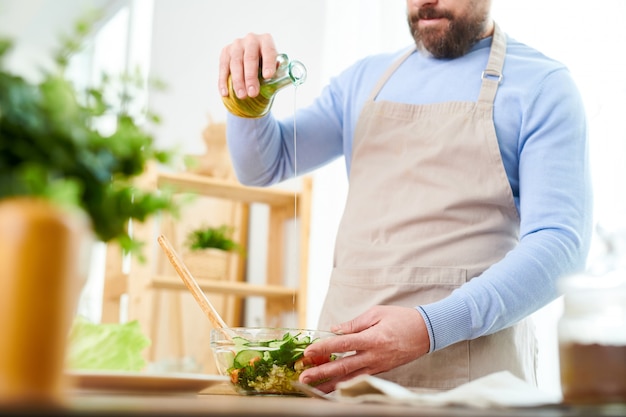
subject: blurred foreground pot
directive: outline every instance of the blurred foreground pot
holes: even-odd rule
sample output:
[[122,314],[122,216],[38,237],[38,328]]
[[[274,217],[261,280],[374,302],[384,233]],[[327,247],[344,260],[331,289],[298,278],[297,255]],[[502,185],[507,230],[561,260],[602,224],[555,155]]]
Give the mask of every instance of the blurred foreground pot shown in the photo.
[[89,254],[93,236],[86,217],[79,213],[65,211],[47,200],[23,197],[0,200],[0,405],[7,406],[26,404],[30,407],[47,407],[61,405],[63,397],[63,372],[67,335],[81,291],[87,277]]

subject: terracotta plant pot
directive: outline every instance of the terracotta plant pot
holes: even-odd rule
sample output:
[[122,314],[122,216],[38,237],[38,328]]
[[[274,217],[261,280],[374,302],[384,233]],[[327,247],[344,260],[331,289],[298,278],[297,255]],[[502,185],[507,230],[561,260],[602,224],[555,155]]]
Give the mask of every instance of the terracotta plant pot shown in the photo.
[[7,406],[26,404],[30,407],[47,407],[62,403],[64,388],[63,370],[68,331],[79,299],[81,289],[87,279],[88,261],[93,236],[85,216],[62,210],[48,201],[32,198],[13,198],[0,201],[0,405]]

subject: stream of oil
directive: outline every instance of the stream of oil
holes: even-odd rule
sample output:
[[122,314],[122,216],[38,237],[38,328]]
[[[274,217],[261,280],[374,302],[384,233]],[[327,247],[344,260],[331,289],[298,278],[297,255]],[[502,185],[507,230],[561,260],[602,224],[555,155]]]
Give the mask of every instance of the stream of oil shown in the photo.
[[[297,205],[298,195],[297,188],[294,192],[294,226],[293,230],[294,244],[298,249],[295,253],[295,259],[300,261],[295,263],[296,267],[296,276],[299,277],[300,273],[300,264],[301,260],[299,256],[300,251],[299,249],[298,228]],[[298,172],[297,167],[297,124],[296,120],[297,98],[297,86],[294,87],[294,96],[293,109],[294,111],[293,126],[294,164],[294,181],[297,177]],[[299,321],[298,312],[296,308],[296,295],[294,291],[292,298],[292,306],[293,310],[292,314],[296,316],[296,321]],[[300,300],[300,302],[304,302],[304,300]],[[295,285],[301,285],[300,283]]]

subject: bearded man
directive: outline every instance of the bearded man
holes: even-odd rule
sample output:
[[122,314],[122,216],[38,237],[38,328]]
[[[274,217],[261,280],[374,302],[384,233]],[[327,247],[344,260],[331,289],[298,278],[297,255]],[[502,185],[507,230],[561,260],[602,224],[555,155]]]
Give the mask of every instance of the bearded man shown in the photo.
[[[350,189],[337,235],[331,279],[318,326],[342,335],[312,344],[304,353],[308,358],[346,352],[343,358],[305,370],[299,379],[329,393],[338,383],[361,374],[374,374],[411,388],[449,389],[493,372],[506,370],[530,382],[536,382],[536,343],[530,315],[557,297],[557,279],[583,270],[591,239],[592,203],[588,156],[587,123],[581,97],[566,66],[507,36],[490,16],[491,0],[407,0],[407,18],[414,44],[398,52],[365,57],[332,79],[315,102],[297,112],[298,161],[294,162],[293,117],[278,121],[272,114],[254,120],[228,115],[228,144],[238,179],[246,185],[267,186],[293,177],[295,164],[302,175],[342,156],[345,160]],[[250,34],[222,48],[218,86],[225,97],[228,75],[239,98],[259,94],[258,64],[261,59],[264,78],[273,76],[276,50],[272,36]]]

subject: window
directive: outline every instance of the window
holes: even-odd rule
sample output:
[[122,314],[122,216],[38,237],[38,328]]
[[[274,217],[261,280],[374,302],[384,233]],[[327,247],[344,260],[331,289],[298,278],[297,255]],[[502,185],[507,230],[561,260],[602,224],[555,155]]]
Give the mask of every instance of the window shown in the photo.
[[[138,69],[145,78],[149,76],[151,22],[153,0],[129,0],[118,4],[116,9],[104,11],[109,15],[89,39],[82,52],[72,57],[68,69],[68,76],[80,87],[98,83],[102,74],[118,75]],[[104,265],[106,245],[98,242],[93,249],[89,277],[78,306],[78,313],[95,322],[99,322],[102,309],[102,296]],[[148,96],[147,91],[139,91],[134,103],[140,112],[147,105]],[[101,128],[106,130],[109,124],[115,123],[115,118],[103,120]],[[125,317],[123,311],[121,317]]]

